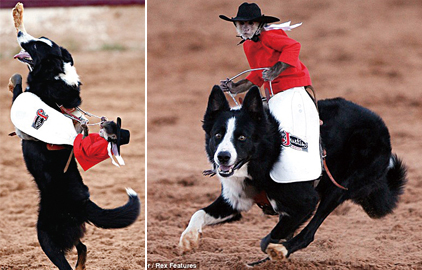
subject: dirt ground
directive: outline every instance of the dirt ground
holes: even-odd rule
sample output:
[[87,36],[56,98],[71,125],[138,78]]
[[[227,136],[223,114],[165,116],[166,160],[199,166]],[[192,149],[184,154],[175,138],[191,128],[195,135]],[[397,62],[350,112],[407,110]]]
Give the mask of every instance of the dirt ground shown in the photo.
[[[422,75],[422,6],[419,0],[331,1],[324,0],[306,1],[285,0],[281,1],[257,1],[264,14],[280,17],[282,21],[303,22],[302,26],[287,34],[302,43],[301,59],[309,69],[319,99],[341,96],[367,107],[381,115],[389,128],[394,152],[402,158],[408,167],[408,183],[399,205],[393,214],[379,220],[371,220],[359,206],[347,202],[330,215],[317,232],[315,241],[306,248],[295,253],[285,262],[267,262],[255,269],[422,269],[422,173],[420,157],[422,124]],[[231,77],[248,68],[247,62],[232,24],[218,18],[219,14],[235,17],[240,1],[155,0],[148,2],[148,43],[147,136],[148,140],[147,177],[148,208],[147,221],[147,258],[149,264],[170,262],[181,263],[199,263],[200,269],[245,269],[244,263],[264,258],[259,247],[260,239],[266,235],[276,223],[277,217],[264,216],[256,206],[239,222],[204,228],[199,248],[194,252],[181,256],[176,249],[177,243],[191,216],[198,209],[208,205],[220,194],[220,183],[216,177],[210,178],[201,175],[202,170],[210,168],[204,149],[204,135],[201,129],[201,121],[212,86],[227,77]]]
[[[142,204],[142,212],[137,222],[128,228],[115,230],[104,230],[88,225],[86,235],[83,240],[88,249],[87,269],[144,269],[145,261],[145,108],[145,6],[131,6],[127,7],[99,7],[36,9],[26,9],[24,18],[27,31],[34,36],[46,36],[68,49],[72,54],[76,68],[83,84],[81,92],[83,100],[82,108],[89,112],[115,120],[119,115],[122,119],[122,127],[131,130],[131,140],[129,145],[122,147],[122,155],[127,165],[120,168],[114,167],[108,159],[85,172],[81,171],[85,183],[90,189],[91,199],[100,206],[106,208],[113,208],[124,204],[127,199],[125,188],[130,186],[139,194]],[[13,59],[13,54],[19,51],[9,10],[0,10],[0,87],[0,104],[2,128],[0,134],[1,139],[0,150],[3,154],[0,159],[0,269],[11,270],[56,269],[40,248],[36,234],[36,226],[38,206],[38,193],[35,183],[25,167],[20,146],[20,140],[16,137],[8,137],[8,133],[14,130],[9,115],[11,95],[7,90],[8,79],[14,73],[21,73],[25,80],[28,72],[26,66]],[[77,256],[75,248],[68,257],[70,264],[75,265]],[[91,127],[91,132],[98,132],[98,126]],[[90,122],[97,122],[95,118]]]

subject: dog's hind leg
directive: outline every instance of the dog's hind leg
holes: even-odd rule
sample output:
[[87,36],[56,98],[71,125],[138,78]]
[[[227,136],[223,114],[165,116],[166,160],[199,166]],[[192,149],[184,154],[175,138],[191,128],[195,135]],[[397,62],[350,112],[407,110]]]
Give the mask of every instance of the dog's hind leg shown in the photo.
[[40,245],[44,252],[54,265],[60,269],[61,270],[73,270],[72,268],[66,260],[64,251],[58,247],[57,246],[52,240],[48,233],[43,230],[39,228],[37,229],[38,233],[38,237]]
[[78,259],[75,268],[75,270],[84,270],[86,269],[85,265],[87,256],[87,249],[85,245],[81,242],[79,240],[79,242],[76,246],[76,247],[78,254]]
[[328,216],[338,206],[346,200],[346,191],[341,190],[334,187],[326,190],[324,194],[322,195],[320,203],[315,214],[311,220],[303,230],[292,239],[282,243],[287,252],[285,255],[287,257],[294,252],[300,249],[307,247],[314,239],[315,234],[318,229],[323,222]]

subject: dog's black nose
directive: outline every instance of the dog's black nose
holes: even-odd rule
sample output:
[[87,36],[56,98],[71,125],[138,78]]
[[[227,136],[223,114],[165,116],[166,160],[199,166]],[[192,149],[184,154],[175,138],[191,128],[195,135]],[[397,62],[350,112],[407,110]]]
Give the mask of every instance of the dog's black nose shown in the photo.
[[230,152],[226,151],[224,151],[220,152],[217,156],[218,160],[220,163],[221,164],[227,164],[231,157],[231,156]]
[[23,34],[23,32],[22,31],[18,31],[17,37],[21,37]]

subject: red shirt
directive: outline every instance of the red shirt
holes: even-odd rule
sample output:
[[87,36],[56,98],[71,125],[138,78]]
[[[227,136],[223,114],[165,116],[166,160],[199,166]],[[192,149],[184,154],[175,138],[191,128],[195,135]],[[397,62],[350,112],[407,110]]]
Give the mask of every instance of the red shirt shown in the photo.
[[83,169],[85,171],[109,157],[107,149],[108,144],[107,140],[106,140],[97,133],[90,133],[87,137],[83,139],[83,135],[79,134],[75,139],[73,145],[74,153],[77,160]]
[[[306,67],[299,59],[299,54],[301,46],[300,43],[288,37],[283,30],[271,30],[269,31],[263,31],[259,37],[259,41],[255,42],[251,40],[247,40],[243,44],[244,51],[249,63],[251,69],[256,68],[271,67],[279,61],[291,65],[281,73],[272,83],[272,87],[275,94],[281,91],[296,87],[312,85],[308,69]],[[264,84],[264,88],[270,89],[269,82],[265,82],[262,78],[262,71],[252,71],[246,78],[254,84],[260,87]]]

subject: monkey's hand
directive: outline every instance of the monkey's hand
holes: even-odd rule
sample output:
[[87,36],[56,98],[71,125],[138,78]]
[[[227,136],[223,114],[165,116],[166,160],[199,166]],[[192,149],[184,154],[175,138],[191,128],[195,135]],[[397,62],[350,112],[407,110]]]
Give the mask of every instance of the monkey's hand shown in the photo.
[[88,121],[83,121],[82,123],[81,121],[81,125],[83,132],[83,138],[87,137],[89,134],[88,123]]
[[276,64],[271,67],[267,69],[262,72],[262,77],[264,80],[265,81],[272,81],[280,75],[280,73],[290,66],[290,65],[287,64],[282,62],[277,62]]
[[242,93],[250,89],[253,85],[249,80],[245,79],[243,79],[235,83],[229,79],[224,80],[220,81],[220,87],[221,87],[223,91],[227,92],[228,91],[233,94],[237,94]]
[[231,91],[231,90],[234,86],[234,85],[233,81],[228,78],[225,80],[221,80],[220,83],[220,88],[224,91],[222,92],[226,92]]

